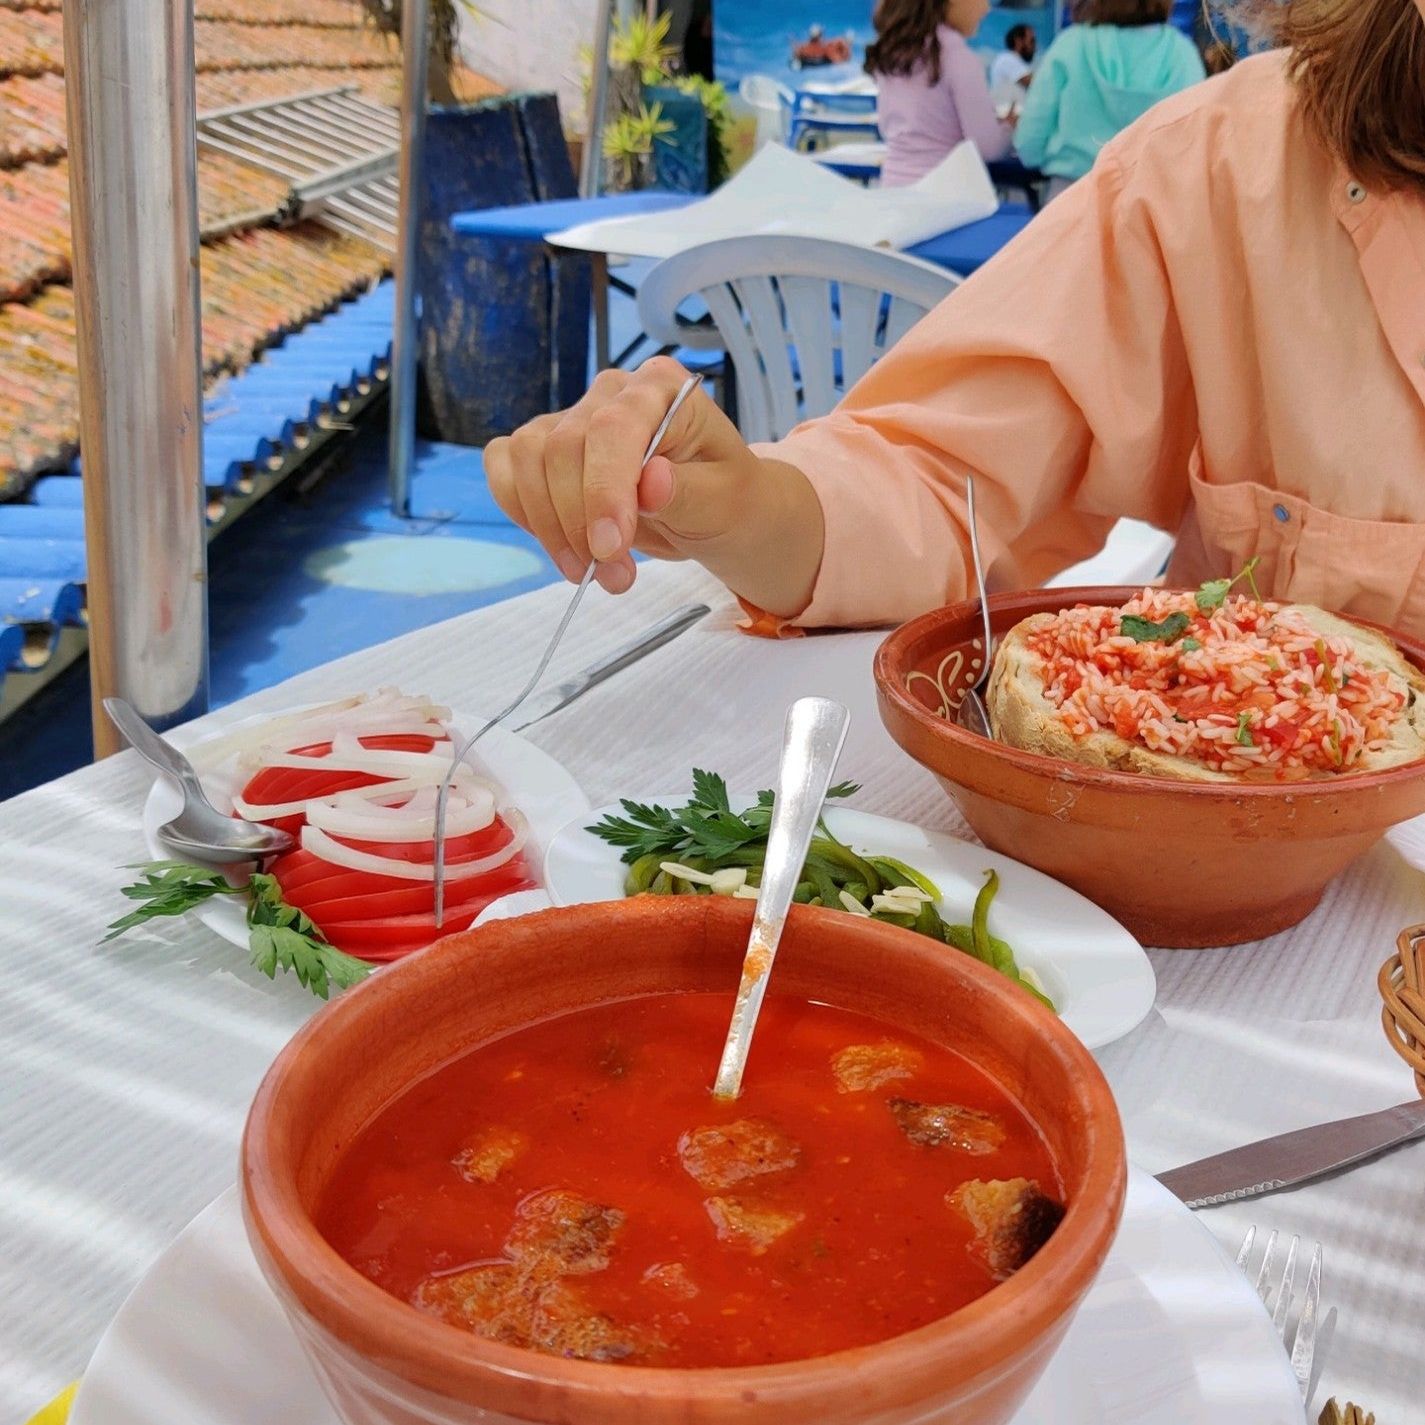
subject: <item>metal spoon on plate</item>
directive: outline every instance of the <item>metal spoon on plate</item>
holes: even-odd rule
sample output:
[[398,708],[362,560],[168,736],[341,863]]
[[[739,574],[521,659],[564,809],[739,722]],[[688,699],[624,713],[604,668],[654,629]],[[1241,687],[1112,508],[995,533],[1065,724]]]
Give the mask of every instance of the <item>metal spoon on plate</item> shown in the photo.
[[729,1029],[713,1092],[716,1098],[730,1100],[738,1097],[755,1027],[782,932],[849,726],[848,709],[830,700],[814,697],[797,700],[788,712],[767,847],[753,925]]
[[254,861],[283,854],[295,845],[294,839],[283,830],[226,816],[211,804],[192,765],[184,755],[152,729],[133,706],[121,698],[104,698],[105,712],[139,755],[175,783],[185,800],[180,813],[157,829],[157,837],[174,851],[210,863]]
[[982,691],[991,676],[994,653],[994,643],[990,620],[983,564],[979,543],[976,509],[974,478],[966,475],[971,553],[979,598],[983,630],[983,662],[979,673],[965,693],[954,713],[955,721],[968,730],[991,741],[994,737]]

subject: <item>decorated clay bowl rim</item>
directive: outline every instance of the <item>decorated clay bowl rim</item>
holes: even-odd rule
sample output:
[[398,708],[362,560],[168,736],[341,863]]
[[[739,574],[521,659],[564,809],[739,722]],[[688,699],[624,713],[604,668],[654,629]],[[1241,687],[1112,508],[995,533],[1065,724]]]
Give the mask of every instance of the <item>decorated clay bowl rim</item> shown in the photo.
[[[1325,779],[1273,782],[1201,782],[1101,768],[991,742],[926,707],[907,687],[909,649],[950,624],[978,615],[978,596],[928,612],[899,626],[879,645],[873,662],[874,676],[880,693],[901,713],[936,736],[977,757],[1002,761],[1031,776],[1078,784],[1133,796],[1160,796],[1166,793],[1206,802],[1277,801],[1337,797],[1390,787],[1425,777],[1425,757],[1387,769]],[[1039,612],[1051,612],[1084,604],[1118,606],[1142,592],[1142,585],[1050,588],[992,594],[988,600],[992,622],[1005,610],[1018,614],[1013,623]],[[1388,637],[1407,660],[1425,672],[1425,643],[1378,622],[1352,617],[1348,621]],[[960,781],[951,770],[942,773],[953,781]]]

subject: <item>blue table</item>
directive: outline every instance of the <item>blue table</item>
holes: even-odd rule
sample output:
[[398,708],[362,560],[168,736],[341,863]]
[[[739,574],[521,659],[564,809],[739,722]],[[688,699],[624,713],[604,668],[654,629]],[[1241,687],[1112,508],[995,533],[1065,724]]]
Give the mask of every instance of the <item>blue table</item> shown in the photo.
[[[603,195],[591,198],[554,200],[456,213],[450,221],[455,234],[522,241],[546,241],[551,235],[578,225],[599,220],[654,213],[685,206],[696,200],[693,195],[658,192],[639,192]],[[614,364],[610,349],[608,291],[610,283],[607,254],[589,252],[595,334],[595,363],[600,372]],[[636,295],[624,283],[618,285],[630,295]]]
[[687,205],[695,199],[691,195],[660,192],[639,192],[603,195],[598,197],[555,200],[457,213],[451,220],[452,230],[458,234],[526,240],[543,240],[552,234],[587,222],[663,211]]
[[[614,194],[587,199],[556,200],[458,213],[451,219],[452,230],[459,234],[543,242],[553,234],[579,224],[610,218],[666,211],[698,201],[690,195],[653,192]],[[967,277],[1026,227],[1033,215],[1025,204],[1004,204],[994,216],[940,235],[908,249],[909,253]],[[608,310],[609,273],[606,254],[592,253],[596,367],[602,371],[611,365]],[[637,295],[624,284],[617,284],[631,295]]]
[[942,234],[906,249],[909,254],[937,264],[965,277],[978,269],[1027,227],[1033,216],[1027,205],[1006,203],[993,216]]

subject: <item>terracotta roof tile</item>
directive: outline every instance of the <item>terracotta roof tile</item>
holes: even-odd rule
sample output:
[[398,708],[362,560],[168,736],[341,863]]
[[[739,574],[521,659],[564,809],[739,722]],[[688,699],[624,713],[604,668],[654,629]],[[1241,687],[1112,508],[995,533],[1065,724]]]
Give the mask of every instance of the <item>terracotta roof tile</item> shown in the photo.
[[21,299],[46,282],[68,278],[70,271],[69,197],[67,167],[63,162],[51,165],[31,165],[15,171],[0,172],[0,301],[10,302]]
[[363,12],[349,0],[273,0],[196,0],[195,13],[199,20],[224,20],[243,24],[273,26],[301,25],[341,28],[359,28],[366,23]]
[[259,228],[204,247],[202,254],[202,280],[204,307],[204,360],[208,369],[244,367],[262,347],[313,319],[343,298],[363,289],[383,274],[388,262],[383,254],[360,240],[343,237],[315,223],[304,223],[289,229]]
[[293,66],[279,69],[214,71],[197,74],[197,101],[199,114],[238,104],[272,100],[317,90],[353,85],[364,95],[378,102],[392,104],[399,99],[401,78],[399,65],[383,69],[365,68],[346,72],[305,66]]
[[202,20],[195,22],[195,43],[197,68],[200,73],[218,70],[289,67],[294,60],[311,67],[339,70],[391,66],[398,58],[395,46],[371,27],[341,29],[303,24],[269,26]]
[[0,74],[34,75],[63,72],[62,20],[58,10],[50,11],[0,9]]
[[4,117],[0,127],[0,167],[17,165],[36,159],[50,159],[65,152],[65,94],[63,80],[57,74],[39,77],[13,77],[0,80],[0,112]]

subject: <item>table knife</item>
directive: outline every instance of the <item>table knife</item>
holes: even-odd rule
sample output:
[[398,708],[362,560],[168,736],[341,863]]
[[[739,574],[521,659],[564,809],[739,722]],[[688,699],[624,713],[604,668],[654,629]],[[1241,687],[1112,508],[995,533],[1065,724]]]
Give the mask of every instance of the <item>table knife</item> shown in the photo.
[[527,700],[519,717],[506,725],[513,731],[520,731],[567,706],[589,690],[680,636],[709,613],[708,605],[697,604],[682,607],[639,635],[626,645],[560,683]]
[[1292,1131],[1158,1174],[1158,1181],[1191,1208],[1217,1205],[1295,1187],[1327,1176],[1413,1140],[1425,1138],[1425,1100],[1416,1100],[1377,1112]]

